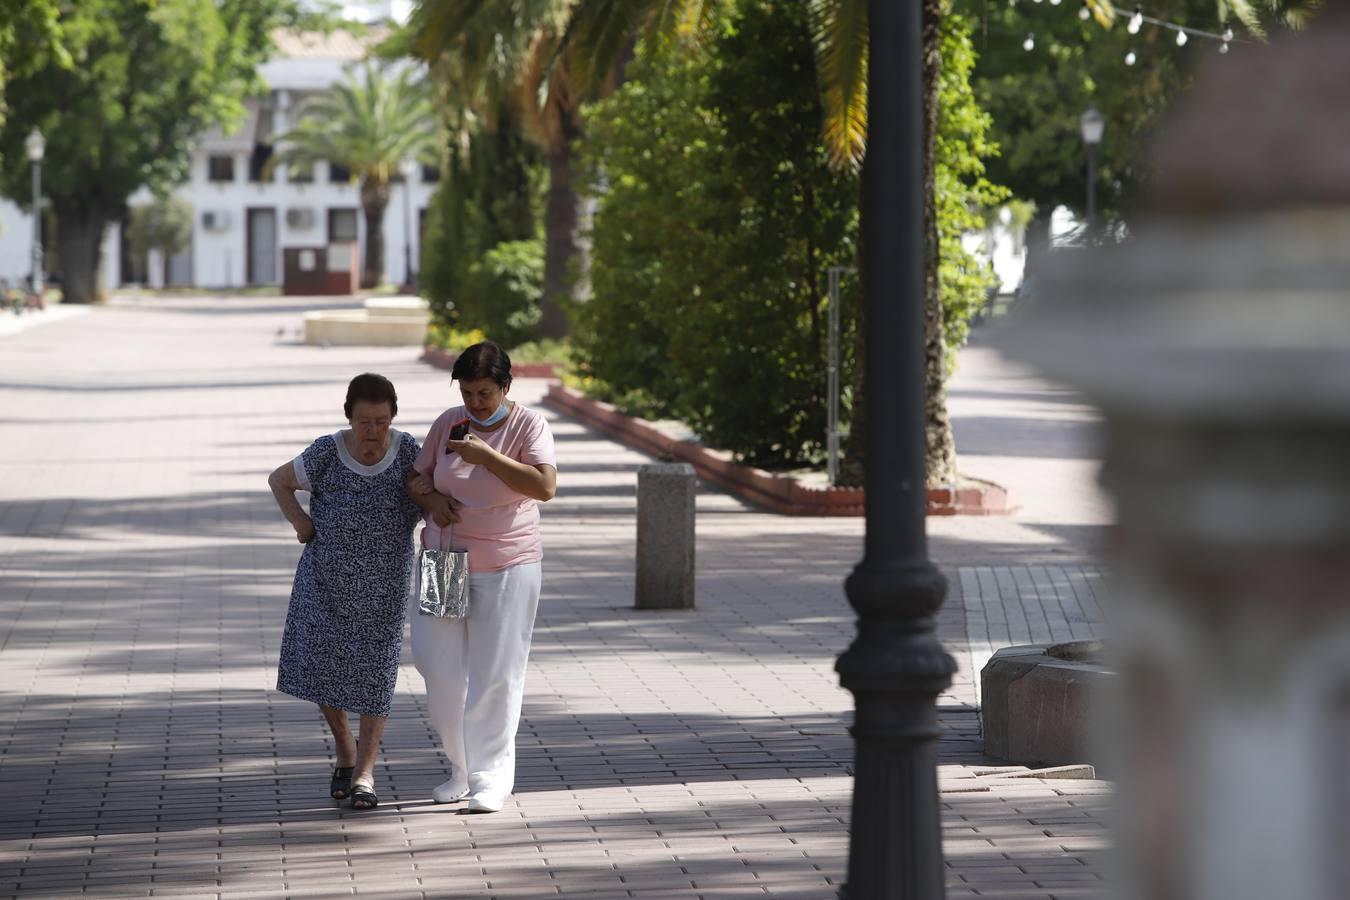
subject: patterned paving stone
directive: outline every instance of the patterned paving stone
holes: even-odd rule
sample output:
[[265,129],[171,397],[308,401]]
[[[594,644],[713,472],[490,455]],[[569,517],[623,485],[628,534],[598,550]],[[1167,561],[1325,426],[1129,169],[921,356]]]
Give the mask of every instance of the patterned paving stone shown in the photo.
[[[398,348],[312,348],[281,342],[307,304],[287,298],[197,298],[102,307],[0,336],[0,423],[8,450],[0,461],[0,764],[8,813],[0,823],[0,896],[835,897],[844,874],[851,785],[850,699],[831,669],[856,627],[840,585],[861,554],[862,521],[771,517],[706,487],[699,492],[697,610],[658,613],[633,610],[635,470],[648,459],[554,415],[561,470],[559,497],[545,508],[546,578],[519,742],[518,793],[498,816],[465,816],[428,798],[444,771],[423,711],[421,678],[405,663],[377,777],[382,807],[369,813],[336,807],[325,795],[332,750],[315,708],[272,691],[291,574],[299,551],[265,488],[265,474],[317,436],[341,427],[342,388],[353,374],[370,369],[391,376],[401,392],[398,426],[420,436],[451,398],[448,377]],[[952,585],[938,628],[962,670],[939,704],[946,864],[953,897],[1101,897],[1104,784],[1003,778],[981,755],[974,673],[991,650],[1009,641],[1098,634],[1103,596],[1093,548],[1110,512],[1092,486],[1091,415],[1073,396],[1038,383],[979,345],[966,352],[951,400],[965,472],[1008,484],[1024,509],[1011,519],[932,520],[930,546]],[[533,404],[544,384],[521,380],[515,396]]]

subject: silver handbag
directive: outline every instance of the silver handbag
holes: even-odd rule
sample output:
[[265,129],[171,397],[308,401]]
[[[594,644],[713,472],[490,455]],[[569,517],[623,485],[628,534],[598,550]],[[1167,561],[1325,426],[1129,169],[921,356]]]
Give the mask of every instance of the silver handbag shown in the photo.
[[450,527],[442,528],[442,549],[421,549],[418,581],[419,613],[445,619],[463,619],[469,615],[469,568],[467,551],[457,551],[449,549]]

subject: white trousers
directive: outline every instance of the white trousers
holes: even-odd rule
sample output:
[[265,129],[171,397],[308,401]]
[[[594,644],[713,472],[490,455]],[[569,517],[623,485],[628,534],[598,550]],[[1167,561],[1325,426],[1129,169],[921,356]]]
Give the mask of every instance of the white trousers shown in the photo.
[[411,641],[415,665],[425,681],[429,714],[452,768],[451,779],[471,791],[504,798],[512,792],[515,772],[515,737],[519,722],[531,636],[541,590],[542,566],[537,561],[490,573],[470,573],[470,613],[466,619],[444,619],[415,613],[411,614]]

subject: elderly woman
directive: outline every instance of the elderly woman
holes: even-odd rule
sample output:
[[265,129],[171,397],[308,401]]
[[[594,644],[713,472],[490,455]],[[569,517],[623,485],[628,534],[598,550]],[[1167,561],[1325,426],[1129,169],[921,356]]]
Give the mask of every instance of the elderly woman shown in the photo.
[[458,381],[463,404],[449,408],[435,421],[415,463],[407,490],[430,518],[422,537],[424,547],[441,547],[442,528],[450,524],[450,547],[469,552],[470,605],[467,619],[445,619],[422,615],[413,616],[411,635],[415,664],[426,683],[429,713],[450,764],[450,778],[432,791],[435,802],[453,802],[467,797],[470,812],[497,812],[514,787],[515,739],[522,702],[527,659],[541,587],[542,547],[537,502],[552,499],[557,485],[554,440],[544,415],[507,399],[511,383],[510,357],[491,341],[467,348],[456,360],[451,377]]
[[[317,439],[295,459],[280,466],[269,476],[269,484],[281,510],[305,547],[298,562],[281,649],[277,687],[281,692],[318,704],[334,736],[337,759],[330,785],[330,796],[339,800],[351,795],[353,809],[371,809],[379,805],[374,786],[374,764],[395,688],[413,560],[412,536],[420,511],[406,496],[406,480],[420,449],[413,437],[390,428],[398,407],[394,386],[383,376],[366,373],[351,380],[343,410],[351,426]],[[359,742],[351,736],[347,712],[360,715]],[[311,493],[308,515],[294,496],[300,490]]]

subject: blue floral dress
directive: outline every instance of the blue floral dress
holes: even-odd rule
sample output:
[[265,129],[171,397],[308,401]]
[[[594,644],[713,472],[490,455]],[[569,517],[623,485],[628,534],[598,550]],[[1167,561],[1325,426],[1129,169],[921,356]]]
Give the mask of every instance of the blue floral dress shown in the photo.
[[364,715],[388,716],[397,679],[405,613],[413,569],[412,534],[421,512],[406,496],[404,483],[420,448],[412,436],[390,429],[390,446],[383,460],[369,466],[357,462],[346,449],[340,433],[319,438],[294,461],[298,482],[311,493],[310,514],[315,524],[315,537],[305,547],[298,563],[281,647],[277,689],[298,698]]

